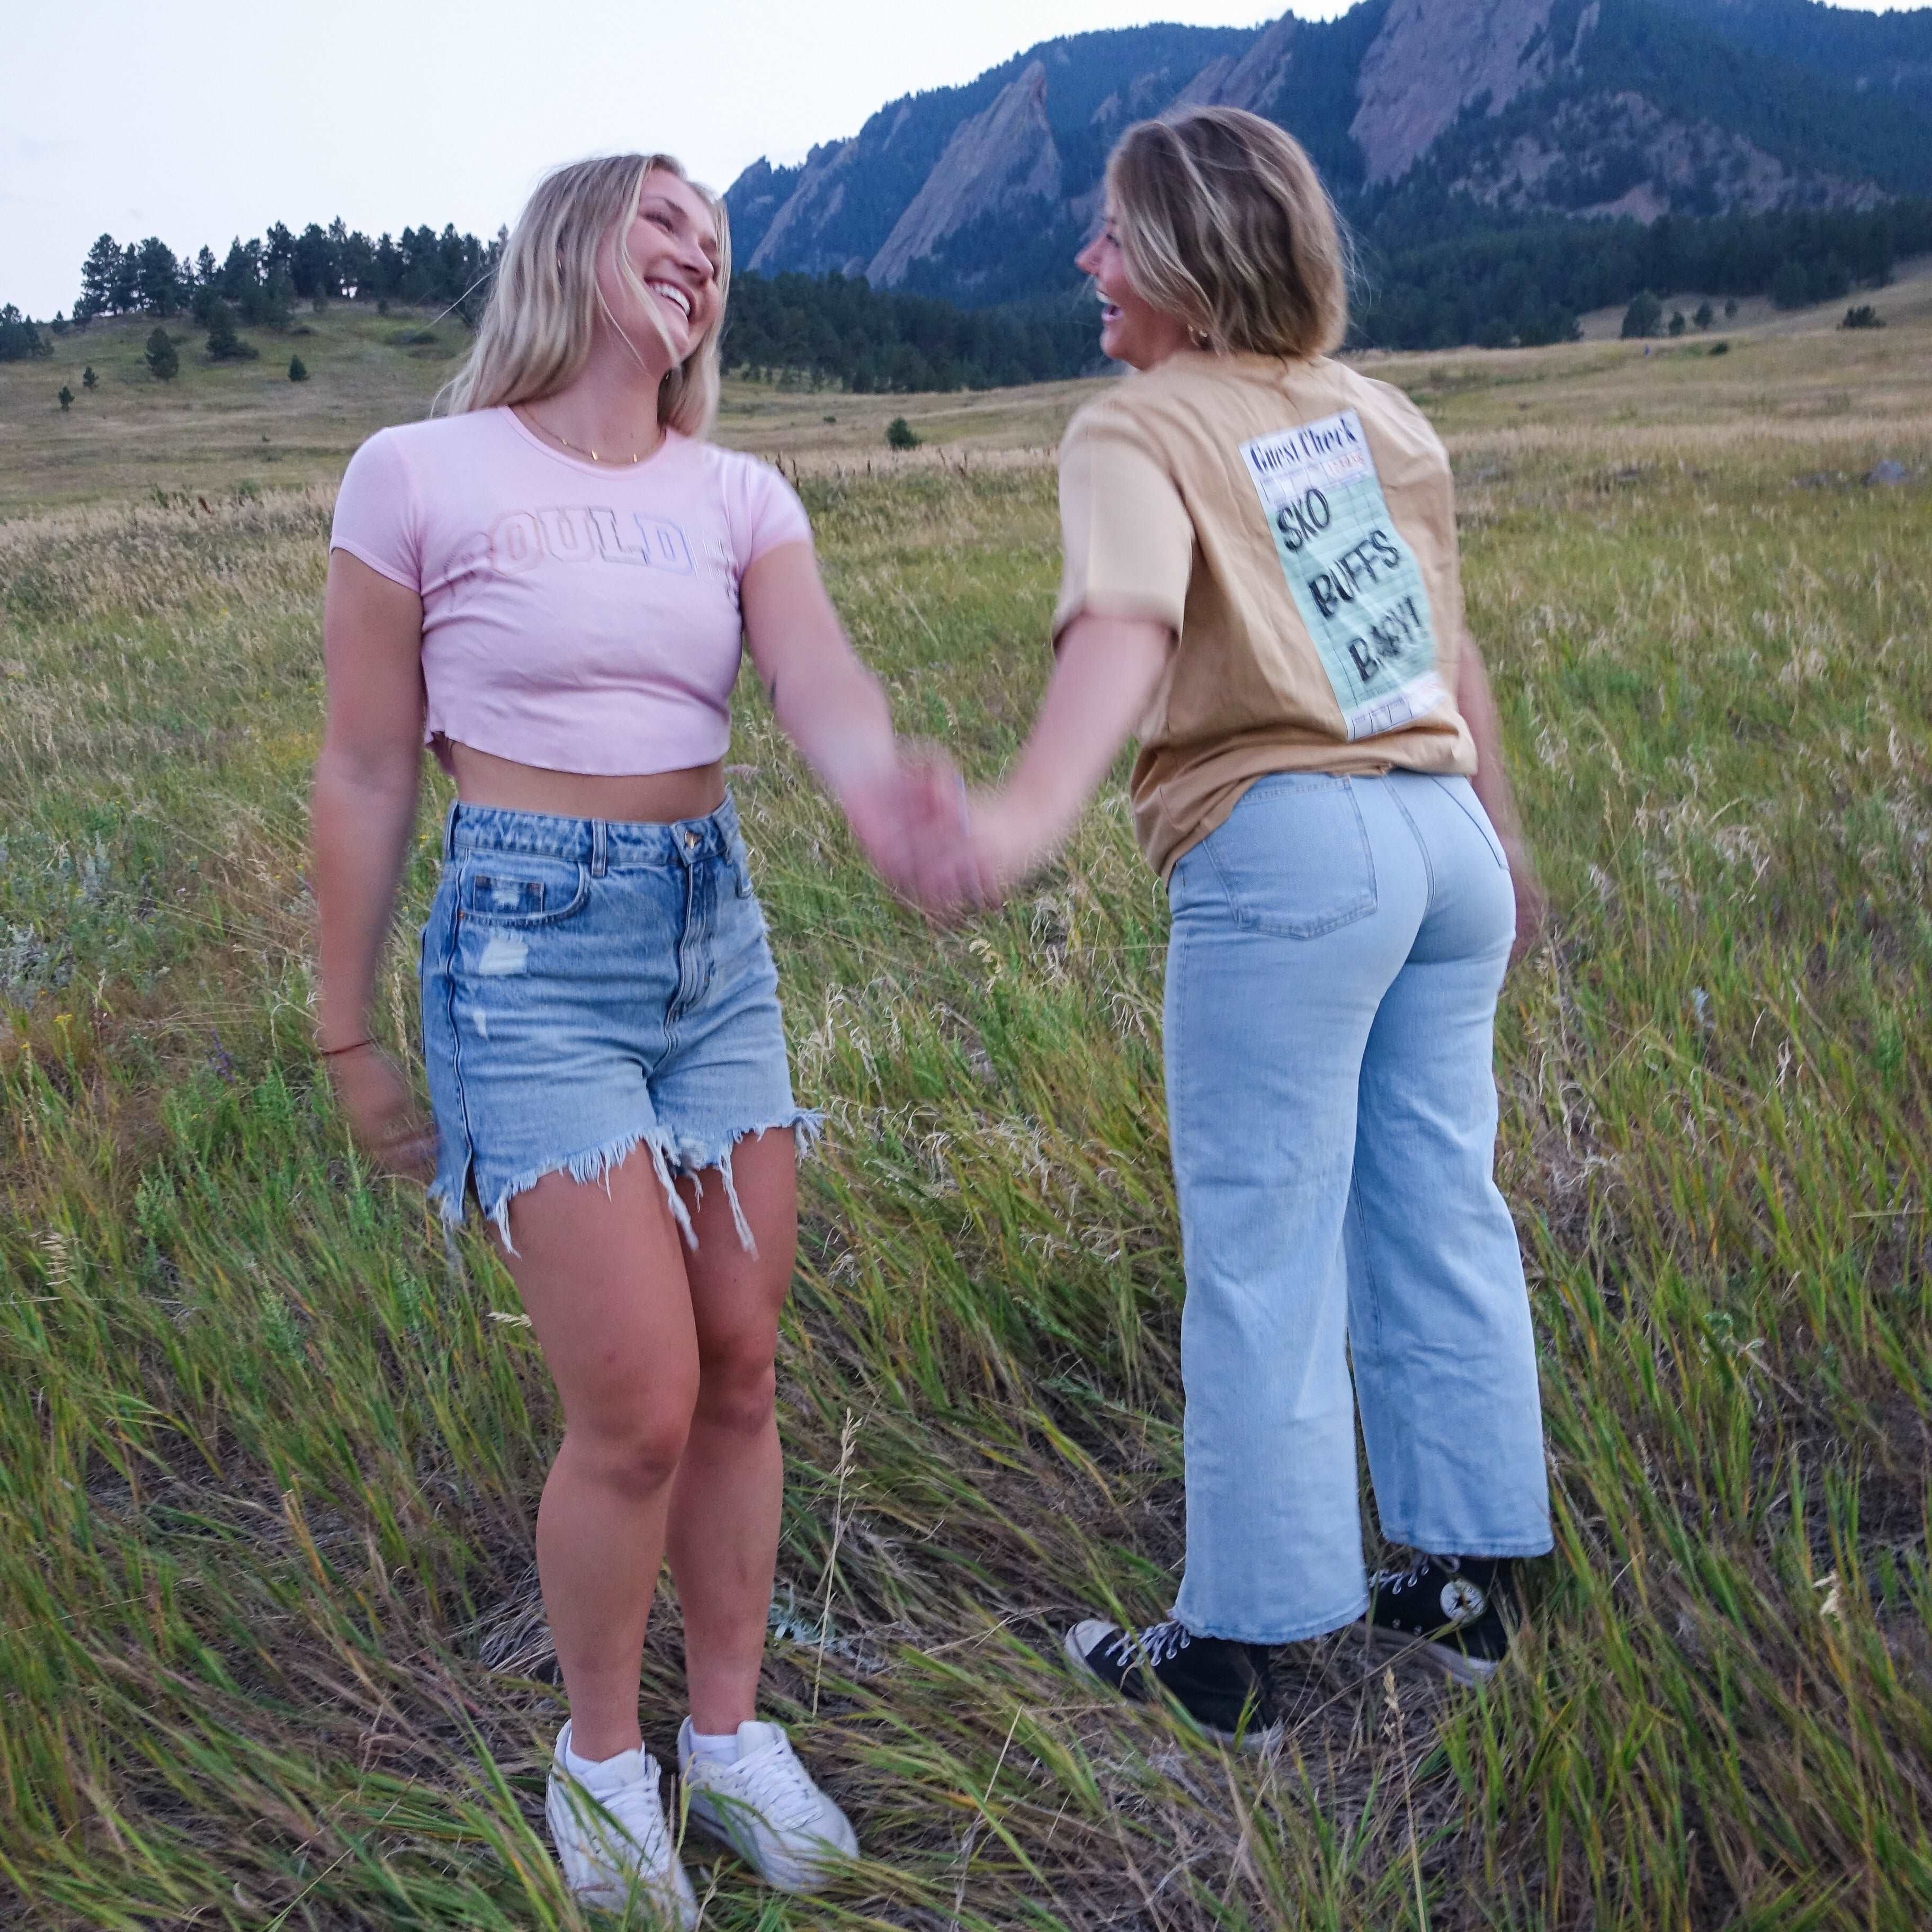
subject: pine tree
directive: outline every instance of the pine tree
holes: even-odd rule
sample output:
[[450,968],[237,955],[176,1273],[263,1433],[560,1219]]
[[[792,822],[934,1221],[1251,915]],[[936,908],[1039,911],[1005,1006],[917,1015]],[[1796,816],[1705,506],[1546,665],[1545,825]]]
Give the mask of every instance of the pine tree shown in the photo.
[[91,392],[97,386],[98,378],[91,364],[84,368],[82,379],[84,388]]
[[1656,334],[1662,321],[1662,305],[1658,296],[1646,290],[1632,298],[1626,310],[1619,333],[1623,339],[1643,339]]
[[886,440],[889,447],[895,450],[909,450],[920,446],[921,440],[903,416],[895,418],[888,426],[886,434]]
[[1708,329],[1714,324],[1714,314],[1712,303],[1707,299],[1701,302],[1694,317],[1696,326],[1700,331]]
[[244,245],[238,236],[233,239],[220,272],[220,294],[231,304],[246,299],[258,286],[260,247],[259,239]]
[[45,358],[54,352],[40,334],[39,327],[13,303],[0,305],[0,362]]
[[146,345],[145,358],[154,379],[164,382],[172,380],[178,370],[178,357],[174,344],[165,328],[158,326],[151,332]]
[[264,326],[284,332],[293,324],[295,291],[292,279],[286,268],[278,266],[272,271],[263,288],[260,319]]
[[289,380],[292,382],[298,382],[308,380],[309,374],[301,357],[298,355],[292,357],[288,370]]
[[180,297],[181,267],[171,249],[158,237],[151,237],[140,243],[136,258],[136,286],[139,304],[148,314],[164,318],[176,312]]
[[117,261],[111,286],[110,300],[110,312],[117,315],[133,312],[140,307],[140,255],[135,244],[130,243],[124,247]]
[[58,392],[58,400],[62,410],[64,412],[70,409],[74,398],[72,392],[68,386],[64,384]]
[[1769,292],[1774,304],[1780,309],[1793,309],[1806,305],[1815,298],[1811,276],[1803,262],[1795,256],[1789,256],[1781,263],[1772,279]]
[[121,258],[120,248],[111,235],[103,232],[90,248],[82,266],[82,292],[74,310],[77,320],[109,311]]
[[260,352],[238,337],[236,328],[234,313],[225,302],[218,298],[211,306],[206,352],[212,361],[254,359]]

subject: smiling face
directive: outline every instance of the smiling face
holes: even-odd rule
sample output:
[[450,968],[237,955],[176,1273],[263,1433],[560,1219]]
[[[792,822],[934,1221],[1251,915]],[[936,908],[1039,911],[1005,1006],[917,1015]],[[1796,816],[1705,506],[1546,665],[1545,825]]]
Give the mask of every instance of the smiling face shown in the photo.
[[641,299],[618,270],[614,249],[608,250],[599,266],[598,285],[610,313],[639,352],[655,359],[658,344],[669,350],[667,366],[683,362],[718,318],[722,300],[718,283],[720,251],[716,216],[707,200],[688,182],[662,170],[652,170],[644,178],[635,214],[620,239],[628,267],[646,292]]
[[1150,368],[1188,344],[1187,327],[1179,318],[1156,308],[1136,292],[1129,280],[1125,259],[1118,236],[1114,211],[1110,202],[1101,230],[1076,258],[1076,266],[1093,278],[1101,306],[1100,346],[1105,355],[1141,370]]

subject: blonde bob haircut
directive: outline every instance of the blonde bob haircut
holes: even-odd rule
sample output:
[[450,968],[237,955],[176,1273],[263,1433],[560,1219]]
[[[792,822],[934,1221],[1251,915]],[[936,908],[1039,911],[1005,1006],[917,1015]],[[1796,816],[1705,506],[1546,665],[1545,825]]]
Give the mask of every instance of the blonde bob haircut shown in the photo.
[[1255,353],[1300,361],[1327,354],[1342,344],[1348,326],[1348,257],[1340,222],[1314,166],[1298,142],[1274,124],[1239,109],[1203,106],[1130,127],[1120,138],[1107,164],[1106,185],[1112,220],[1132,286],[1146,302],[1184,322],[1196,344],[1221,353]]
[[[599,309],[614,329],[619,327],[597,282],[600,256],[614,241],[616,273],[657,327],[656,306],[636,274],[624,244],[647,175],[661,170],[690,183],[682,165],[670,155],[630,154],[584,160],[556,168],[541,181],[507,239],[476,343],[464,368],[438,396],[438,406],[452,414],[541,400],[568,386],[585,367]],[[719,338],[730,276],[729,230],[722,205],[708,190],[690,182],[713,212],[718,248],[718,317],[664,378],[658,402],[659,424],[692,437],[704,436],[716,412],[720,387]]]

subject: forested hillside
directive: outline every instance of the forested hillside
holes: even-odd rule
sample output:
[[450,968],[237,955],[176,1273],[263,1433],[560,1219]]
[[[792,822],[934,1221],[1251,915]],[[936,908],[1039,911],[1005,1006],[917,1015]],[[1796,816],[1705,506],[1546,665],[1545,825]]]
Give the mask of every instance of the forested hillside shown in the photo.
[[[1364,0],[1332,22],[1283,18],[1250,32],[1152,27],[1042,42],[970,83],[889,103],[850,140],[826,143],[792,169],[756,164],[728,191],[740,257],[757,271],[838,274],[976,306],[999,307],[1077,288],[1072,258],[1096,214],[1106,153],[1130,121],[1191,101],[1222,101],[1269,116],[1292,130],[1315,158],[1361,244],[1370,276],[1359,308],[1359,339],[1406,345],[1560,338],[1582,310],[1636,295],[1655,254],[1709,264],[1700,280],[1714,290],[1816,300],[1883,276],[1892,254],[1918,246],[1924,216],[1904,198],[1932,195],[1932,10],[1878,17],[1791,0]],[[1676,222],[1654,248],[1640,232],[1666,216]]]
[[[1801,0],[1365,0],[1330,22],[1284,16],[1258,29],[1141,27],[1045,41],[964,85],[904,97],[791,168],[755,163],[728,190],[738,275],[724,349],[734,369],[794,371],[860,392],[982,387],[1076,374],[1094,367],[1095,327],[1072,258],[1096,217],[1106,154],[1132,121],[1193,100],[1230,103],[1274,117],[1309,148],[1355,237],[1360,264],[1352,339],[1358,346],[1427,347],[1563,340],[1587,311],[1691,287],[1719,299],[1766,295],[1790,308],[1882,286],[1898,257],[1932,249],[1932,8],[1874,16]],[[501,243],[427,225],[371,238],[337,220],[178,256],[164,241],[98,239],[82,266],[72,321],[139,311],[208,328],[210,355],[232,354],[233,326],[286,329],[299,304],[346,299],[430,306],[476,321]],[[45,332],[14,310],[0,310],[0,361],[38,355]]]

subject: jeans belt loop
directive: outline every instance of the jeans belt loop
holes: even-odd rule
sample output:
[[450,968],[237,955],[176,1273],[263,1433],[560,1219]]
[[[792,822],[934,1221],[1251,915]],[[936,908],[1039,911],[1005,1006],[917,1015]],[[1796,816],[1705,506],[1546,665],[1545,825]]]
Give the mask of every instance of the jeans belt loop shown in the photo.
[[608,830],[606,822],[601,820],[592,820],[591,823],[590,874],[592,877],[600,878],[605,875],[608,868]]
[[460,801],[452,800],[446,814],[442,843],[442,856],[446,862],[453,860],[456,856],[454,836]]

